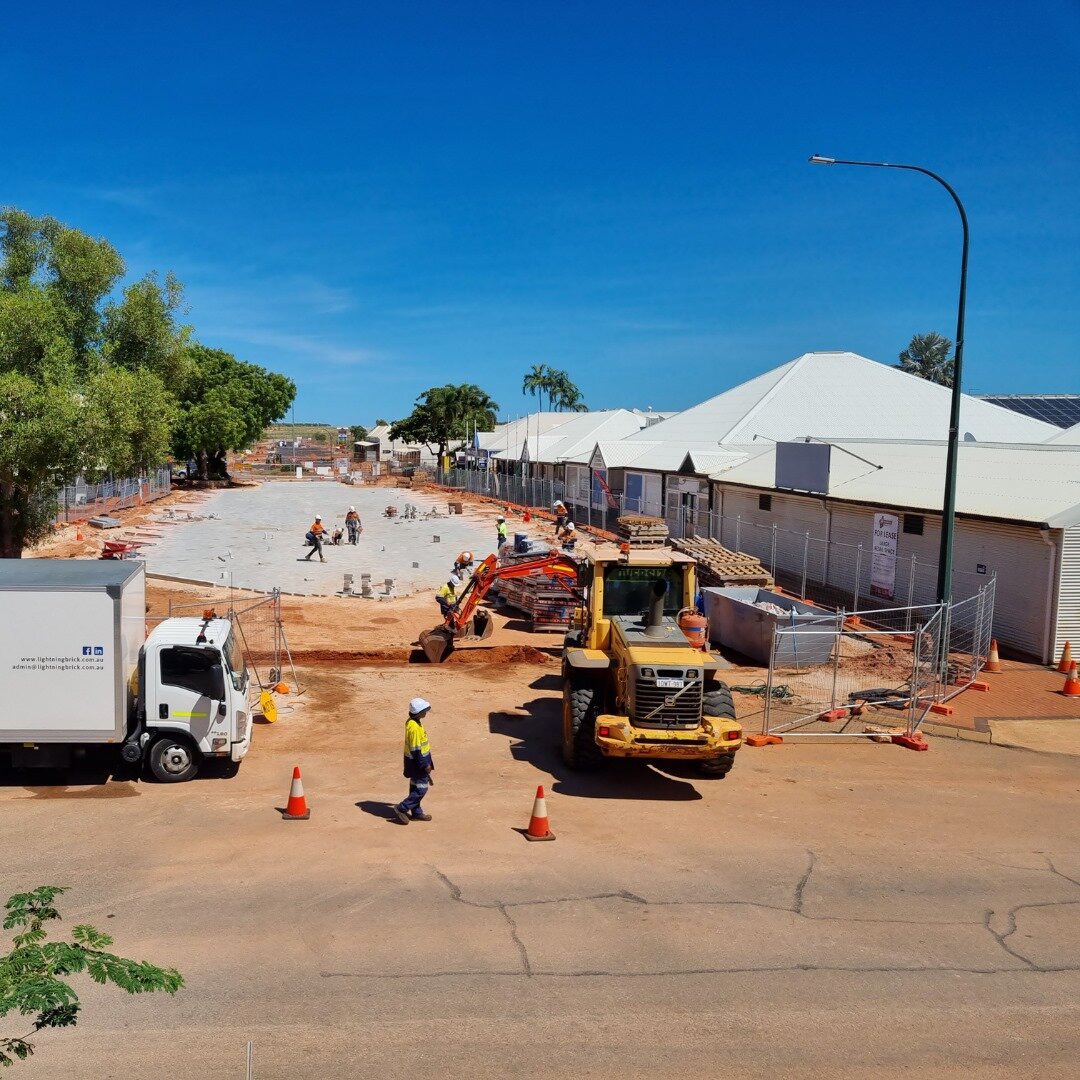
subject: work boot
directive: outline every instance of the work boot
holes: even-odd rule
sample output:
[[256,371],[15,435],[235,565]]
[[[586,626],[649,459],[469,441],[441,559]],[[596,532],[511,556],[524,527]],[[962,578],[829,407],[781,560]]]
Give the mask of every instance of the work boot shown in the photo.
[[433,815],[420,811],[412,815],[412,820],[419,821],[431,821]]
[[396,805],[392,807],[393,812],[396,816],[400,823],[407,825],[410,820],[409,816]]
[[326,561],[324,557],[320,556],[320,562],[325,563]]

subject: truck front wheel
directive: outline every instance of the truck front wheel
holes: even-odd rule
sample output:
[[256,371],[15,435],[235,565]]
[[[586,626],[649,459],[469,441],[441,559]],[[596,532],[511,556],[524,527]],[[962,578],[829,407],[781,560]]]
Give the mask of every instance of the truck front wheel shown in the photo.
[[151,745],[147,760],[153,776],[159,781],[165,783],[176,783],[190,780],[197,774],[199,766],[199,755],[191,743],[180,735],[162,735]]

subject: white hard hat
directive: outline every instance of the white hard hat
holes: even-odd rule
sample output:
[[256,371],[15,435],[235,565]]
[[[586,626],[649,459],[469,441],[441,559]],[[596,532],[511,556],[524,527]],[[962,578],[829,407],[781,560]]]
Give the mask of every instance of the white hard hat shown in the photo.
[[355,506],[350,506],[349,508],[349,512],[355,512]]
[[409,715],[416,717],[431,709],[431,703],[420,697],[416,697],[409,702]]
[[500,514],[497,518],[498,523],[499,522],[503,522],[505,521],[505,517],[501,515]]
[[455,587],[461,584],[461,580],[455,573],[451,573],[448,580],[449,584]]
[[576,527],[573,521],[568,521],[565,527],[567,531],[576,531]]
[[322,520],[322,519],[321,515],[317,515],[319,514],[315,515],[315,520],[318,521]]

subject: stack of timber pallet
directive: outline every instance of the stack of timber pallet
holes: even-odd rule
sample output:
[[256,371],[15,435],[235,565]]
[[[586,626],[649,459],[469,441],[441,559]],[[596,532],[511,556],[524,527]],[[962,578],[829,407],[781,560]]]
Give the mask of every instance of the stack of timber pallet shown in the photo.
[[749,555],[727,549],[716,540],[701,538],[684,538],[671,541],[674,548],[691,556],[698,562],[698,584],[708,587],[733,586],[743,585],[770,588],[775,585],[774,579],[765,569],[759,560]]
[[544,627],[565,628],[570,624],[576,604],[574,597],[545,574],[532,577],[506,580],[500,583],[500,597],[506,604],[519,610],[525,615],[534,628]]
[[625,514],[617,520],[617,535],[619,542],[627,544],[632,548],[650,548],[667,546],[669,536],[669,531],[664,519],[638,514]]

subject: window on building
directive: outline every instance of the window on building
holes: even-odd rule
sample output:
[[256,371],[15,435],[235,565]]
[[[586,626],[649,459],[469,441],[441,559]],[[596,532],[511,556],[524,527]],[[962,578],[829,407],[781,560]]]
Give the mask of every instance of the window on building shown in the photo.
[[759,510],[764,511],[771,512],[772,508],[771,494],[760,494],[758,500],[758,506]]
[[923,535],[924,529],[924,515],[906,514],[903,517],[903,533],[913,535]]

